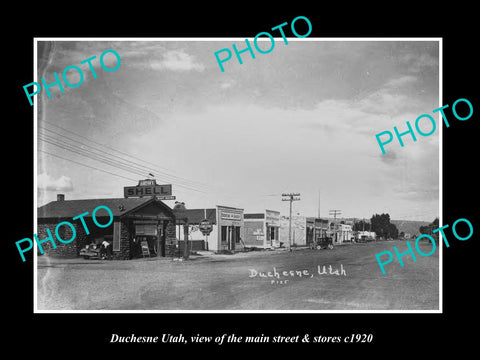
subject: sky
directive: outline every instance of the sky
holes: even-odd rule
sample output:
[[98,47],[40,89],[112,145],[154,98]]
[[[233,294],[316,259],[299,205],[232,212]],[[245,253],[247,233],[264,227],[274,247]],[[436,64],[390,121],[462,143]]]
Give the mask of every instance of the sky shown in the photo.
[[[172,184],[173,194],[189,208],[205,208],[223,205],[242,208],[247,212],[262,212],[268,208],[288,215],[288,202],[282,202],[282,193],[300,193],[300,200],[293,203],[293,213],[308,216],[329,216],[329,210],[338,209],[344,217],[370,218],[375,213],[389,213],[392,219],[432,221],[439,213],[439,117],[431,111],[442,105],[439,101],[439,41],[359,41],[288,38],[288,46],[278,37],[271,53],[262,54],[254,49],[255,59],[247,52],[241,54],[243,63],[239,63],[234,54],[221,71],[214,56],[215,52],[236,44],[239,50],[246,46],[243,38],[217,40],[131,41],[48,41],[37,38],[38,66],[38,83],[43,76],[48,84],[54,81],[54,71],[61,75],[66,67],[74,65],[82,69],[84,80],[77,88],[51,86],[52,97],[48,98],[45,90],[35,97],[38,114],[37,193],[38,207],[55,200],[57,192],[65,194],[66,200],[78,199],[123,197],[123,186],[135,186],[151,172],[159,184]],[[413,125],[420,114],[430,114],[437,120],[437,132],[427,137],[417,136],[417,142],[405,135],[403,148],[396,140],[386,146],[386,155],[382,154],[374,135],[396,126],[405,132],[407,120]],[[82,155],[83,151],[111,156],[129,166],[148,166],[150,170],[136,173]],[[106,72],[99,64],[100,54],[109,49],[115,50],[121,58],[120,68]],[[118,61],[112,53],[106,53],[103,59],[106,67],[114,68]],[[65,75],[71,84],[81,80],[74,68]],[[87,63],[79,63],[95,55],[92,61],[97,77],[93,77]],[[268,38],[258,46],[267,50],[270,46]],[[427,133],[432,126],[422,122],[419,126]],[[172,208],[174,201],[165,201]]]

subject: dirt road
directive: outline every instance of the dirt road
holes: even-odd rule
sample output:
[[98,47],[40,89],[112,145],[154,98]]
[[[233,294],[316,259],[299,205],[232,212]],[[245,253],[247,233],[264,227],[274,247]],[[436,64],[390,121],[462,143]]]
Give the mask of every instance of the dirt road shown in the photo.
[[[405,267],[400,267],[397,260],[385,266],[386,276],[382,274],[375,257],[376,253],[398,246],[399,250],[407,247],[400,241],[386,242],[338,246],[333,250],[266,251],[229,255],[196,256],[184,262],[163,258],[156,258],[119,261],[38,258],[38,310],[45,310],[437,310],[439,305],[439,263],[438,250],[429,257],[418,256],[415,263],[410,256],[404,256]],[[429,253],[432,244],[426,243],[421,245],[423,253]]]

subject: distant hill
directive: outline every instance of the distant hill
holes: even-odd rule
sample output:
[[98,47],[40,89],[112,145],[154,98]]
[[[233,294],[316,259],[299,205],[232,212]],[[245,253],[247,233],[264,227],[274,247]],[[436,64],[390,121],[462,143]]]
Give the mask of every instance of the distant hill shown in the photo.
[[[394,224],[395,224],[399,232],[410,233],[412,236],[417,235],[421,235],[419,230],[420,226],[428,225],[432,222],[424,221],[401,220],[389,220]],[[362,219],[356,218],[337,218],[337,222],[343,221],[350,222],[356,220],[357,222]],[[333,218],[327,217],[321,217],[324,219],[328,219],[333,222]],[[370,222],[370,219],[364,219],[368,222]]]
[[391,220],[391,223],[395,224],[400,232],[410,233],[412,236],[415,235],[420,235],[420,234],[419,230],[420,226],[424,226],[430,224],[431,222],[422,221],[400,220]]

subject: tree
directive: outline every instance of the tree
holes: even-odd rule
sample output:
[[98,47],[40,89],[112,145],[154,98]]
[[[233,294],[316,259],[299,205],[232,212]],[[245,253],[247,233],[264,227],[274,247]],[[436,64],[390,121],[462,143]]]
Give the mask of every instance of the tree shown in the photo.
[[398,230],[396,226],[390,222],[390,214],[374,214],[371,219],[370,224],[371,222],[371,231],[373,231],[379,236],[386,238],[390,237],[395,239],[398,238]]
[[391,223],[389,223],[387,229],[387,237],[392,237],[390,238],[396,239],[398,238],[398,234],[399,234],[398,230],[395,224]]
[[361,220],[361,221],[355,223],[353,227],[353,230],[356,231],[371,231],[370,229],[371,225],[370,227],[371,224],[365,221]]
[[432,236],[437,242],[438,240],[438,232],[434,233],[433,234],[433,230],[437,229],[439,226],[439,217],[435,218],[433,222],[428,225],[422,226],[420,226],[419,230],[421,234],[426,234]]

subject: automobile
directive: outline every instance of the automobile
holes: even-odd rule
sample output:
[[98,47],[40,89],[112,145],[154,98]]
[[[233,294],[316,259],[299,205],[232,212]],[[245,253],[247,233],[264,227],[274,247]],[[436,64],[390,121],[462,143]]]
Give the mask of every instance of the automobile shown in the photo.
[[81,256],[85,259],[96,258],[101,259],[102,256],[101,245],[92,243],[92,244],[87,245],[83,248],[80,251],[80,256]]
[[319,238],[317,241],[310,244],[310,249],[318,249],[316,250],[325,249],[333,249],[333,242],[331,237],[321,237],[323,238]]

